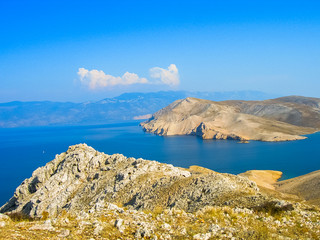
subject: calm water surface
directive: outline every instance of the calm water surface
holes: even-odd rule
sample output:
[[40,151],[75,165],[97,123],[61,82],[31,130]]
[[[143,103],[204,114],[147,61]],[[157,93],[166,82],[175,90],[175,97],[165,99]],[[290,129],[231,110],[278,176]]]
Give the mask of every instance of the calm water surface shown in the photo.
[[69,145],[81,143],[86,143],[98,150],[109,154],[121,153],[129,157],[141,158],[172,164],[176,166],[185,167],[192,165],[199,165],[216,171],[237,174],[248,170],[257,169],[279,170],[284,173],[283,179],[301,175],[320,169],[320,133],[309,135],[307,140],[275,143],[260,142],[252,141],[248,144],[240,144],[236,141],[216,140],[203,140],[197,137],[189,136],[162,137],[143,132],[137,121],[132,123],[113,124],[98,126],[64,127],[49,127],[6,129],[0,129],[0,161],[1,165],[0,184],[0,205],[4,204],[13,194],[15,189],[25,178],[29,178],[36,168],[44,165],[58,154],[67,150]]

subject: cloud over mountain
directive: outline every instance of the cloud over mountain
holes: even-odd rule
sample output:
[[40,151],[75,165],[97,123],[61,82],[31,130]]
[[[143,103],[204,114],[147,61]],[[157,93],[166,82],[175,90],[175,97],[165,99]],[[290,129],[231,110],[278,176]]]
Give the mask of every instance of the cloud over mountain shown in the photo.
[[[177,86],[180,82],[179,77],[178,70],[175,64],[171,64],[168,69],[164,69],[159,67],[155,67],[150,69],[150,76],[153,80],[151,81],[145,78],[140,78],[137,74],[128,72],[124,73],[121,77],[117,76],[113,76],[105,73],[101,70],[95,70],[97,69],[90,70],[83,68],[79,68],[77,73],[80,79],[80,81],[83,85],[88,86],[91,90],[95,89],[108,87],[118,85],[146,84],[163,84],[171,86]],[[161,81],[154,80],[155,79],[159,79]]]

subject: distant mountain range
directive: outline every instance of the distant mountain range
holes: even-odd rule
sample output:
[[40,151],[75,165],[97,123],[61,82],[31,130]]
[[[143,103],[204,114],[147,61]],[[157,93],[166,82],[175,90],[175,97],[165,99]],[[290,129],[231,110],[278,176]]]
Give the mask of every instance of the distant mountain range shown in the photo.
[[17,101],[5,103],[0,103],[0,127],[5,128],[19,127],[40,126],[69,125],[89,125],[128,121],[142,119],[147,119],[152,114],[176,100],[191,97],[199,98],[217,101],[230,100],[264,100],[278,96],[256,91],[211,92],[170,91],[159,91],[161,92],[139,93],[126,93],[114,98],[108,98],[95,102],[86,102],[82,103],[62,102],[41,101],[33,102],[21,102]]

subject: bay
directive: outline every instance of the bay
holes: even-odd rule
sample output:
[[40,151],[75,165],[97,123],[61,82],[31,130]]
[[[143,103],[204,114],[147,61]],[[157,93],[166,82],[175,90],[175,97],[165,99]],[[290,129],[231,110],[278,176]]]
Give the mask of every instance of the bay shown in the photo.
[[25,128],[0,129],[0,164],[1,168],[0,181],[0,205],[4,204],[13,194],[15,189],[25,178],[29,178],[35,169],[54,159],[55,155],[66,151],[70,145],[85,143],[99,151],[109,154],[120,153],[128,157],[142,158],[170,164],[181,167],[188,167],[192,165],[197,165],[211,169],[215,171],[236,174],[254,169],[263,170],[278,170],[284,173],[282,179],[290,178],[305,174],[320,169],[320,133],[308,135],[308,139],[304,140],[285,142],[266,142],[252,141],[248,144],[240,144],[236,141],[228,140],[205,140],[192,136],[177,136],[163,137],[143,132],[137,121],[124,123],[95,126],[41,127]]

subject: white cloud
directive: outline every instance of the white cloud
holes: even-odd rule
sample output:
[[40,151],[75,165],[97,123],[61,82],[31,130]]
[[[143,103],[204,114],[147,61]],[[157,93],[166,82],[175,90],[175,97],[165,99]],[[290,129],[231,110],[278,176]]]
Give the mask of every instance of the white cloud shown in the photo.
[[174,86],[179,85],[179,77],[178,70],[175,64],[171,64],[168,69],[164,69],[159,67],[155,67],[150,69],[150,77],[156,79],[160,79],[160,82],[150,81],[145,78],[140,78],[137,74],[128,72],[124,73],[122,77],[116,77],[105,73],[101,70],[92,69],[94,70],[88,70],[84,68],[79,68],[77,73],[79,77],[82,84],[87,86],[91,89],[96,89],[101,88],[118,85],[144,84],[165,84],[170,86]]
[[155,67],[150,69],[150,76],[153,78],[159,78],[163,84],[166,84],[171,86],[175,86],[179,85],[180,81],[178,70],[175,64],[171,64],[168,68],[169,69],[164,69],[159,67]]
[[135,84],[139,83],[144,84],[148,83],[148,80],[145,78],[139,78],[138,74],[126,72],[122,77],[117,77],[110,75],[106,74],[101,70],[90,70],[90,71],[84,68],[79,68],[78,73],[81,83],[85,85],[89,86],[90,89],[94,89],[104,87],[119,85],[126,85]]

